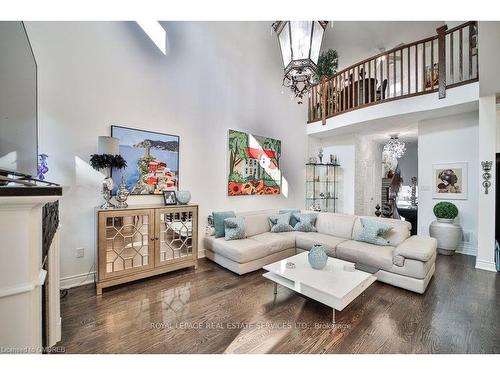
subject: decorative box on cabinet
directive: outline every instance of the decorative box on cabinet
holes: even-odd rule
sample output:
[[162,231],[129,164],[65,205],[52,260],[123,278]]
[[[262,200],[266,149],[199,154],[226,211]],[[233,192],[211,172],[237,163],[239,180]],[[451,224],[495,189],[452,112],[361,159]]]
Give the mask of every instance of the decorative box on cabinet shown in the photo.
[[187,267],[197,267],[198,223],[198,205],[180,205],[178,206],[142,206],[119,209],[97,210],[97,244],[98,264],[96,290],[98,295],[102,294],[102,289],[108,287]]

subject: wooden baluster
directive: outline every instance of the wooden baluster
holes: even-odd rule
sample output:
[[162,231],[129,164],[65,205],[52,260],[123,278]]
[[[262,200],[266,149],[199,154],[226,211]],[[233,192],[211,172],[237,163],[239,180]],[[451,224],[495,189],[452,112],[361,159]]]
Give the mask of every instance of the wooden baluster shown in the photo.
[[418,44],[415,44],[415,93],[418,93]]
[[351,96],[350,94],[351,90],[350,74],[350,70],[349,70],[345,73],[347,73],[347,88],[346,86],[347,94],[347,109],[349,109],[352,107]]
[[431,90],[435,89],[434,88],[434,42],[432,39],[430,43],[431,51],[431,58],[430,56],[431,61],[430,65],[431,73]]
[[381,56],[380,58],[380,100],[381,100],[385,97],[385,93],[383,92],[384,86],[383,88],[384,78],[384,59],[383,61]]
[[400,96],[404,95],[403,94],[403,49],[400,49],[399,53],[400,53],[400,89]]
[[363,71],[361,79],[363,80],[363,99],[362,103],[365,104],[366,104],[366,68],[365,63],[363,63]]
[[322,120],[322,125],[326,125],[326,115],[327,95],[327,87],[328,89],[327,82],[327,77],[323,76],[321,79],[321,83],[320,85],[322,96],[321,95]]
[[374,68],[374,102],[378,101],[377,100],[377,82],[378,84],[377,75],[377,59],[373,59],[374,63],[373,62]]
[[408,82],[407,93],[409,96],[411,92],[410,77],[411,73],[410,64],[410,48],[408,45],[407,52],[407,80]]
[[463,81],[463,30],[461,27],[459,30],[459,76],[460,82]]
[[469,75],[468,79],[472,79],[473,70],[472,67],[472,40],[473,28],[473,24],[470,24],[469,27],[469,43],[468,48],[469,66]]
[[438,86],[439,98],[441,99],[446,97],[446,35],[447,25],[443,25],[437,29],[438,37],[438,70],[439,82]]
[[367,92],[368,94],[368,98],[367,102],[370,103],[371,103],[371,60],[369,60],[368,63],[368,73],[367,82],[368,88]]
[[358,70],[358,75],[356,84],[358,93],[356,100],[356,106],[360,107],[359,106],[361,103],[361,96],[360,98],[361,92],[361,82],[359,72],[359,65],[357,66]]
[[450,75],[452,82],[449,83],[453,83],[455,82],[454,75],[454,32],[450,33]]
[[423,79],[423,90],[421,91],[425,91],[427,86],[425,85],[427,85],[426,78],[427,80],[426,73],[426,44],[424,41],[423,46],[423,65],[422,69]]
[[396,53],[394,50],[393,55],[393,97],[397,96],[396,95]]
[[354,100],[354,84],[355,80],[354,73],[355,73],[354,68],[353,68],[350,75],[351,77],[350,87],[351,103],[351,107],[354,108],[356,107],[356,104]]
[[390,96],[390,87],[391,87],[390,83],[389,61],[389,54],[387,54],[386,57],[386,65],[387,83],[387,98],[391,97]]

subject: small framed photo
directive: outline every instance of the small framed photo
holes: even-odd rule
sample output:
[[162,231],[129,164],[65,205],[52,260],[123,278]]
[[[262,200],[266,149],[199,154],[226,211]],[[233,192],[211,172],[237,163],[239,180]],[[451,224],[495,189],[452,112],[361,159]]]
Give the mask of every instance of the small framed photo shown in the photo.
[[166,206],[171,205],[175,205],[177,204],[176,195],[175,191],[169,190],[165,190],[167,191],[163,191],[164,203]]
[[433,164],[433,191],[432,197],[435,199],[467,199],[468,195],[468,170],[466,162],[459,162],[455,163],[451,163]]

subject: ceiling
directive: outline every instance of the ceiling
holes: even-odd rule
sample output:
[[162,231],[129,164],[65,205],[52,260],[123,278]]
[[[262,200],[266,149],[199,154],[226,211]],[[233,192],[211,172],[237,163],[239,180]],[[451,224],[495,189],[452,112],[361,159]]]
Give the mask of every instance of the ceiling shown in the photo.
[[355,63],[380,53],[380,48],[391,49],[402,43],[410,43],[436,34],[436,28],[443,25],[445,21],[338,21],[334,21],[328,25],[326,29],[322,46],[322,50],[327,50],[332,48],[337,50],[339,57],[339,69],[347,67]]

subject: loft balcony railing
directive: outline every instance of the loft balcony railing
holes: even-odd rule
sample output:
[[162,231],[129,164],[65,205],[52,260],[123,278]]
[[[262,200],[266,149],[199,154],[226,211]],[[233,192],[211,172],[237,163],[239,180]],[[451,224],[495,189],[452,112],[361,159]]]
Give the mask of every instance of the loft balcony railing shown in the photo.
[[439,98],[446,98],[446,90],[458,86],[478,81],[477,22],[471,21],[448,30],[446,26],[437,29],[437,35],[413,43],[405,44],[362,61],[342,70],[331,77],[325,78],[311,88],[308,104],[308,123],[319,121],[326,125],[326,119],[360,108],[414,96],[438,92]]

